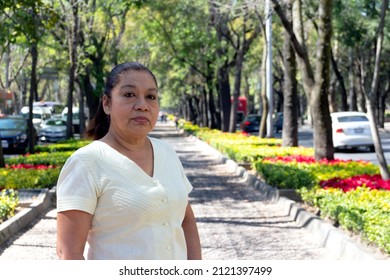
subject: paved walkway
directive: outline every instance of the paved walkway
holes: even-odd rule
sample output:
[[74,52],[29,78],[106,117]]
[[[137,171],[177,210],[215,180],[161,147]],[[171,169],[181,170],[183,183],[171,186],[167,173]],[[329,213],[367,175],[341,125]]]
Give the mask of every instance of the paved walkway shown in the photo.
[[[257,189],[248,186],[247,182],[240,176],[230,171],[228,165],[222,161],[216,151],[194,137],[178,137],[173,127],[165,124],[160,124],[152,135],[156,137],[161,137],[175,148],[182,161],[186,172],[195,189],[191,194],[191,200],[198,223],[204,259],[217,260],[245,259],[280,260],[326,260],[339,258],[332,251],[320,245],[317,237],[294,221],[289,212],[281,203],[273,203],[265,198]],[[57,259],[55,250],[56,236],[56,210],[52,208],[40,217],[22,233],[0,247],[0,259],[20,259],[35,260]]]

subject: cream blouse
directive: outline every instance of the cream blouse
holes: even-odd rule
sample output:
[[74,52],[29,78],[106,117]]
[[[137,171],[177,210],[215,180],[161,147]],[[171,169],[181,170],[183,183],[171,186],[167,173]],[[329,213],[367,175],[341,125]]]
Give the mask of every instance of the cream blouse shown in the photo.
[[187,252],[182,223],[188,201],[188,195],[192,187],[185,174],[181,163],[174,150],[166,143],[158,139],[150,138],[153,147],[154,157],[154,173],[152,178],[136,164],[128,158],[101,141],[94,141],[90,144],[78,150],[67,160],[60,173],[57,186],[57,211],[78,210],[84,211],[93,215],[92,223],[88,238],[88,247],[87,259],[117,260],[122,259],[134,259],[138,260],[153,259],[187,259]]

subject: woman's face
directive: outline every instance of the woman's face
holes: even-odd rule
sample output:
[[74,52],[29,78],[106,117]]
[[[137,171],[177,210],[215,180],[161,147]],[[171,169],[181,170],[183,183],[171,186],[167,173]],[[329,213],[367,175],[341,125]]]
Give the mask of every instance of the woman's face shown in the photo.
[[116,134],[125,139],[129,137],[135,138],[144,137],[154,128],[157,120],[159,111],[158,94],[157,86],[152,76],[147,71],[140,71],[130,70],[120,74],[120,81],[113,89],[111,93],[111,99],[104,95],[103,100],[104,110],[106,114],[110,115],[110,129]]

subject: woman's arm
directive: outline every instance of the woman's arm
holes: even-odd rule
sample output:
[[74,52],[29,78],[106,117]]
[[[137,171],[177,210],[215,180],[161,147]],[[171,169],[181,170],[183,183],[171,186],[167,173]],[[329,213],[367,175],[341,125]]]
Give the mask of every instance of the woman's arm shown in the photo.
[[188,203],[184,219],[182,223],[182,228],[183,228],[186,241],[187,249],[187,259],[190,260],[200,260],[202,259],[201,250],[200,240],[194,214],[190,205],[190,203]]
[[68,211],[60,212],[57,215],[57,254],[61,260],[80,260],[85,259],[83,255],[86,242],[92,219],[92,215],[86,212],[77,210],[72,210]]

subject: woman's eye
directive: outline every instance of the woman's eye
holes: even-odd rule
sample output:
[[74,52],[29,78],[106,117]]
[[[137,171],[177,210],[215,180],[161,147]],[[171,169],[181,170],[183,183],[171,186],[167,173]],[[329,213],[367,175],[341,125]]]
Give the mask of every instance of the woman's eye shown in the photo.
[[149,94],[148,99],[155,100],[157,99],[157,96],[153,95],[150,95]]
[[131,92],[128,92],[123,95],[126,97],[131,97],[135,96],[135,94]]

